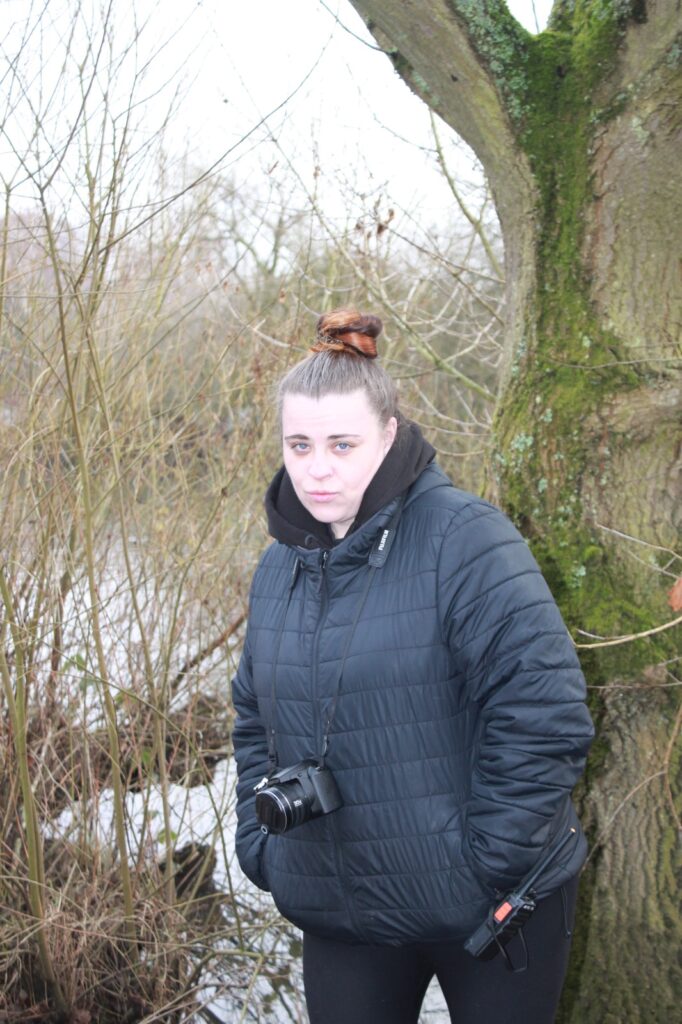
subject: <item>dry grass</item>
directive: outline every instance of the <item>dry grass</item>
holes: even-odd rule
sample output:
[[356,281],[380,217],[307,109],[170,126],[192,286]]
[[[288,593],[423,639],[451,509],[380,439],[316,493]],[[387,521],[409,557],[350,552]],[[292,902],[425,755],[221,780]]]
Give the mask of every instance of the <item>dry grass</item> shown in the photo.
[[[200,994],[209,977],[238,1005],[256,1000],[268,1019],[268,990],[287,1020],[286,979],[291,966],[286,931],[280,932],[280,953],[261,955],[267,932],[278,934],[273,921],[233,891],[197,899],[181,896],[175,875],[179,844],[171,820],[178,786],[209,785],[215,768],[229,753],[228,685],[243,631],[250,574],[267,539],[261,512],[262,492],[278,460],[271,396],[276,376],[301,353],[299,333],[278,302],[254,315],[236,308],[233,296],[220,310],[211,296],[211,315],[183,284],[149,280],[133,301],[117,279],[129,277],[121,254],[93,318],[82,319],[80,298],[64,288],[61,322],[53,294],[39,297],[37,280],[46,275],[40,260],[16,268],[13,287],[34,296],[16,334],[5,328],[2,358],[6,368],[0,400],[7,415],[0,435],[2,468],[5,683],[0,703],[0,905],[0,1019],[22,1021],[171,1021],[211,1015]],[[438,410],[457,400],[459,382],[425,362],[424,353],[397,331],[389,308],[385,309],[392,364],[404,377],[405,404],[457,437],[456,426]],[[209,855],[231,850],[229,803],[217,808]],[[173,313],[162,305],[150,320],[147,295],[156,289],[172,297]],[[38,828],[28,829],[21,765],[29,781]],[[112,808],[122,824],[100,838],[97,815],[111,818]],[[71,823],[64,841],[45,839],[65,820]],[[480,436],[485,437],[485,402],[473,395],[469,403],[479,402]],[[317,297],[298,294],[295,308],[314,306]],[[131,822],[130,799],[142,800],[143,811]],[[471,449],[470,438],[462,433],[459,456]],[[21,222],[16,221],[11,244],[19,245]],[[195,304],[193,317],[180,316],[189,303]],[[387,275],[388,260],[374,269]]]

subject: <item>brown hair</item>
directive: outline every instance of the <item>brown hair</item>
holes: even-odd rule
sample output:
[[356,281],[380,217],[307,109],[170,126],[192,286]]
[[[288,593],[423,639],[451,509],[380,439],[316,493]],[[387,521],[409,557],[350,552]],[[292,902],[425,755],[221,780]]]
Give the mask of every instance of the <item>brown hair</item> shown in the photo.
[[286,373],[278,385],[277,396],[280,419],[284,395],[289,394],[301,394],[317,399],[329,394],[344,394],[363,389],[382,426],[393,416],[397,416],[397,391],[392,378],[376,361],[377,352],[376,339],[382,331],[382,322],[378,316],[361,314],[353,309],[335,309],[321,316],[317,322],[316,338],[309,355]]

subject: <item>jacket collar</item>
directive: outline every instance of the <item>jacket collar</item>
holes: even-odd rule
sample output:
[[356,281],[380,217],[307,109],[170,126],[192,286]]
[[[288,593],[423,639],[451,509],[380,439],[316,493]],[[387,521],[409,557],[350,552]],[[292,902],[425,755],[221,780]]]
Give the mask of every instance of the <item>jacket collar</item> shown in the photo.
[[[364,524],[353,532],[348,534],[330,549],[296,547],[296,554],[301,565],[306,571],[314,576],[319,576],[323,552],[326,552],[326,564],[333,577],[347,572],[368,561],[382,532],[389,526],[400,502],[400,496],[396,496]],[[407,492],[401,514],[415,501],[432,490],[443,487],[452,488],[452,482],[437,464],[430,462]]]

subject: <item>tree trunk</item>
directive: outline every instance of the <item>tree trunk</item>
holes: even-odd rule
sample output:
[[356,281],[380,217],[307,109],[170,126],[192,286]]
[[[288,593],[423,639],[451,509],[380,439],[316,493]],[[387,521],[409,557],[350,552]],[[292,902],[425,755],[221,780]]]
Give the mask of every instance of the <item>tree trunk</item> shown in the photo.
[[[351,0],[408,84],[474,148],[491,183],[504,235],[508,297],[505,373],[495,421],[495,448],[489,468],[489,491],[526,534],[577,641],[590,642],[579,630],[604,638],[651,630],[674,619],[665,596],[682,567],[679,553],[681,498],[679,486],[682,409],[679,368],[682,315],[680,241],[682,218],[682,24],[680,0],[565,0],[555,4],[549,29],[532,37],[513,20],[502,0]],[[571,1024],[651,1024],[675,1019],[681,978],[675,961],[681,935],[675,868],[679,868],[680,754],[679,628],[667,628],[640,640],[581,651],[598,735],[579,797],[592,848],[583,880],[579,924],[560,1019]]]

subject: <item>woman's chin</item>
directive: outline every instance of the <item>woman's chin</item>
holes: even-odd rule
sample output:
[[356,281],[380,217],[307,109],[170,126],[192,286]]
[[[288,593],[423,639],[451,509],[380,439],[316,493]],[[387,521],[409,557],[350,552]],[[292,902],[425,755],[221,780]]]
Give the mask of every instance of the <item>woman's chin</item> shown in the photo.
[[340,516],[339,510],[332,507],[324,503],[316,504],[306,502],[306,508],[317,521],[330,527],[335,538],[340,539],[344,536],[353,520],[356,513],[348,516],[344,515]]
[[329,523],[339,519],[339,510],[332,497],[329,499],[316,498],[306,495],[305,506],[312,515],[320,522]]
[[305,503],[308,510],[318,521],[328,523],[333,521],[337,518],[337,514],[333,509],[322,503],[314,503],[309,501]]

